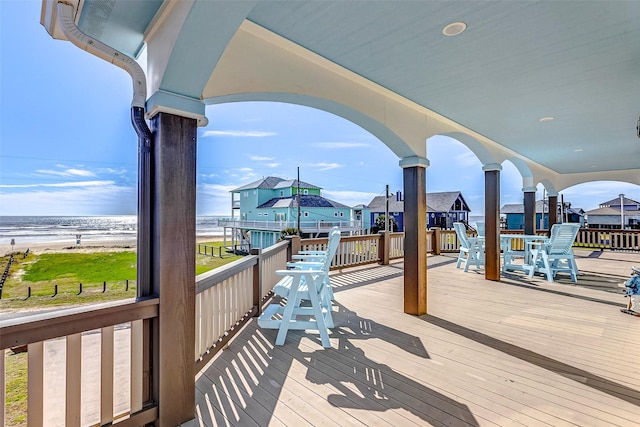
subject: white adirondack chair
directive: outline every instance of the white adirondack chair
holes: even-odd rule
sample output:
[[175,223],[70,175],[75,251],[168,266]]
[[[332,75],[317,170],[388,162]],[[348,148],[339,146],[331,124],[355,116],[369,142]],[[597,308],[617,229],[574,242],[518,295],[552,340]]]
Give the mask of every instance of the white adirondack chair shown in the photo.
[[[319,331],[323,347],[327,348],[331,346],[328,335],[328,328],[334,328],[331,310],[332,291],[329,276],[329,267],[339,245],[340,237],[340,230],[335,226],[329,234],[329,239],[326,251],[306,255],[314,260],[288,263],[290,270],[277,270],[276,274],[284,276],[274,287],[273,292],[287,300],[286,305],[270,304],[258,318],[258,325],[263,328],[278,329],[278,334],[276,338],[276,345],[283,345],[289,330],[303,330],[310,329]],[[308,305],[301,305],[303,300],[310,301]],[[304,315],[304,319],[297,318]]]
[[475,265],[477,269],[484,264],[484,246],[480,238],[476,238],[468,237],[466,233],[466,228],[464,224],[460,222],[454,222],[453,225],[460,243],[460,250],[456,266],[458,269],[464,261],[464,271],[467,272],[470,264]]
[[530,242],[531,259],[531,263],[523,266],[524,270],[528,272],[529,277],[532,277],[535,272],[539,272],[545,274],[548,282],[552,282],[558,272],[565,272],[570,274],[573,282],[577,282],[578,268],[576,264],[572,247],[581,224],[573,223],[554,224],[551,231],[551,236],[549,242]]

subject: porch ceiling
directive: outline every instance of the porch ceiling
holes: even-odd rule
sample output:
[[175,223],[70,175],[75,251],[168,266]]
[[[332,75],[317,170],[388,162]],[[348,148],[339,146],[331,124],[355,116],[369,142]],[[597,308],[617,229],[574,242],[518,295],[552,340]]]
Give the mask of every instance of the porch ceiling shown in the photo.
[[[640,109],[637,101],[640,85],[640,2],[617,1],[601,2],[496,1],[400,2],[330,2],[268,1],[258,2],[242,11],[223,1],[209,8],[197,3],[198,20],[187,16],[180,41],[190,40],[192,52],[217,52],[223,57],[232,53],[223,49],[233,46],[230,29],[238,27],[247,20],[406,100],[411,104],[434,112],[485,138],[497,147],[552,175],[579,174],[579,181],[598,179],[619,179],[640,184],[638,165],[640,142],[635,134]],[[168,6],[157,2],[117,2],[109,15],[95,0],[85,0],[79,20],[84,31],[130,54],[136,54],[142,45],[142,34],[157,30]],[[199,66],[197,55],[173,54],[158,89],[200,99],[204,99],[206,82],[201,75],[213,76],[216,69],[192,71]],[[448,37],[441,32],[446,25],[456,21],[464,21],[468,29],[458,36]],[[185,92],[184,85],[171,85],[185,76],[196,76],[203,82]],[[203,26],[214,21],[220,26],[221,42],[212,36],[212,30]],[[220,14],[233,9],[233,18],[221,24]],[[192,37],[200,32],[208,35],[198,40]],[[210,46],[222,42],[217,50]],[[549,121],[539,121],[545,117],[554,117]]]

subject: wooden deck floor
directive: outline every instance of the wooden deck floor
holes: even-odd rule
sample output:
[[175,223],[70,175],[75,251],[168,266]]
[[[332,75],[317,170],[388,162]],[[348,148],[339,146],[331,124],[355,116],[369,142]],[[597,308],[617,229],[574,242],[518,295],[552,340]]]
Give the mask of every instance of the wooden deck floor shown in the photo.
[[567,278],[551,284],[540,278],[529,279],[516,273],[498,282],[484,281],[484,273],[458,271],[451,256],[429,257],[428,284],[428,315],[416,317],[402,313],[402,264],[346,270],[332,276],[337,302],[334,307],[336,328],[331,333],[332,349],[323,349],[315,332],[289,332],[285,346],[274,347],[276,331],[259,329],[253,321],[197,378],[197,420],[189,424],[208,426],[312,426],[323,425],[394,426],[429,425],[442,426],[566,426],[639,426],[640,418],[640,318],[623,314],[618,310],[627,302],[619,290],[607,291],[626,278],[633,260],[611,261],[615,271],[597,271],[590,266],[599,261],[587,256],[579,260],[581,286],[574,286]]

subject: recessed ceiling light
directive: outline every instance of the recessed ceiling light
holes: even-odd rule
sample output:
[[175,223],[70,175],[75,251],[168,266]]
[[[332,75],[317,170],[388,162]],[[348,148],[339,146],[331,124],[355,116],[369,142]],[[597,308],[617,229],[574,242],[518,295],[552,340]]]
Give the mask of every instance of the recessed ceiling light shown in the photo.
[[443,28],[442,33],[446,36],[455,36],[460,34],[464,31],[465,31],[467,27],[466,23],[459,21],[455,22],[454,22],[447,25]]
[[540,122],[544,122],[553,121],[554,119],[554,117],[550,116],[546,116],[548,117],[543,117],[539,119]]

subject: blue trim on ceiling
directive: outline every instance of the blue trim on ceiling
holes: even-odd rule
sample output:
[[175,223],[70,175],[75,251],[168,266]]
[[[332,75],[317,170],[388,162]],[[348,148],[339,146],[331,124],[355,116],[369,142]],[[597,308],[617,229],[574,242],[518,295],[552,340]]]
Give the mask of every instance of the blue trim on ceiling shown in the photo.
[[227,2],[206,1],[195,3],[188,15],[172,50],[171,56],[160,86],[163,90],[195,98],[199,98],[225,48],[255,3],[251,2]]
[[145,31],[162,4],[164,0],[151,0],[118,2],[114,0],[85,0],[77,27],[84,33],[132,57],[138,57],[144,45],[143,36]]

